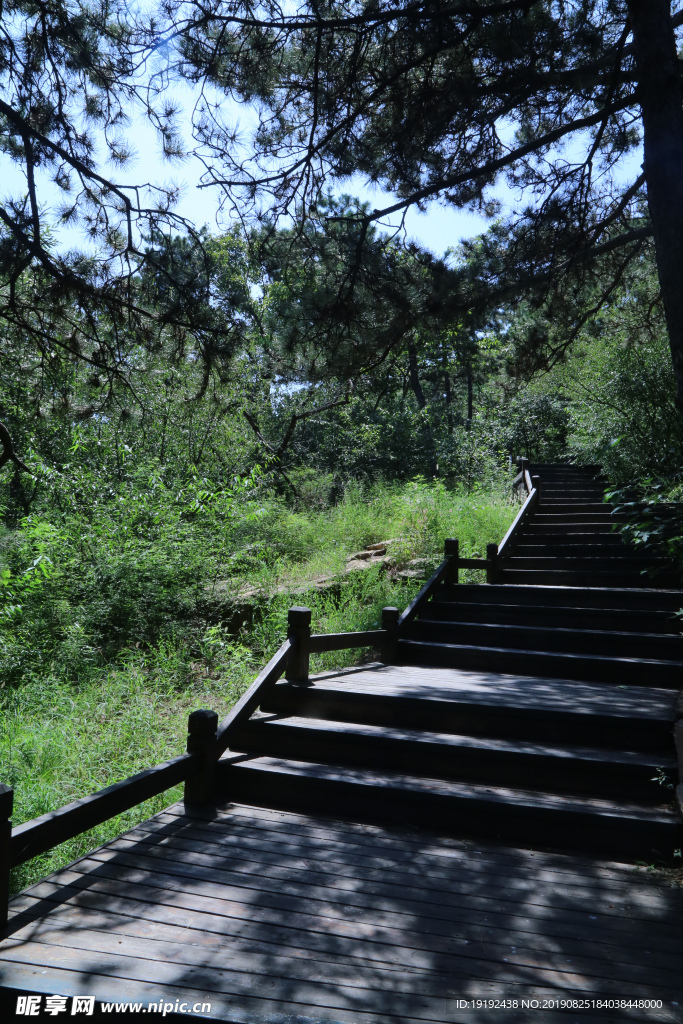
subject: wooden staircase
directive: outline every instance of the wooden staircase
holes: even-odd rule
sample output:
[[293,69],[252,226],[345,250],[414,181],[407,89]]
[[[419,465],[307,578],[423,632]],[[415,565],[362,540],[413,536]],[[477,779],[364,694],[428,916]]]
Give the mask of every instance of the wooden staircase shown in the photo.
[[501,582],[554,586],[623,588],[628,587],[678,587],[681,581],[663,559],[657,559],[648,554],[641,554],[628,547],[613,530],[619,518],[612,506],[604,501],[605,484],[591,470],[570,466],[532,466],[542,482],[539,503],[533,516],[523,524],[516,537],[512,554],[501,574]]
[[683,639],[676,614],[683,605],[683,593],[671,568],[633,552],[611,531],[615,516],[602,501],[604,486],[591,472],[570,466],[536,467],[543,483],[530,491],[529,508],[507,540],[498,563],[493,554],[487,569],[496,582],[487,585],[457,584],[457,559],[439,572],[401,619],[389,663],[308,679],[308,673],[274,684],[256,712],[230,735],[230,751],[218,762],[217,785],[220,795],[239,802],[373,823],[398,823],[454,835],[498,839],[509,844],[604,855],[615,859],[670,860],[683,844],[680,814],[674,797],[677,769],[673,732],[677,695],[683,681]]

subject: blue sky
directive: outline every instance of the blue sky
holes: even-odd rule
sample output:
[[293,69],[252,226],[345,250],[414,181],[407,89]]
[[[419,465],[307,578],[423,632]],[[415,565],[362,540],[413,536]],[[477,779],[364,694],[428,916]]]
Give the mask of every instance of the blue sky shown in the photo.
[[[132,118],[125,139],[135,155],[123,169],[104,165],[97,169],[117,183],[133,185],[148,181],[159,183],[172,182],[182,187],[182,196],[176,210],[199,226],[206,223],[213,232],[226,226],[226,220],[217,219],[219,196],[216,188],[198,188],[203,166],[191,157],[173,164],[163,159],[157,137],[143,116]],[[486,230],[487,220],[477,214],[432,202],[424,214],[413,208],[406,215],[407,235],[440,256],[447,248],[457,245],[461,239]],[[40,201],[49,221],[55,223],[58,211],[67,197],[38,170],[37,179]],[[26,183],[20,168],[0,154],[0,193],[20,195],[26,193]],[[354,179],[335,188],[337,193],[346,192],[366,200],[374,207],[388,206],[395,201],[394,197],[377,189],[365,188],[362,180]],[[59,241],[68,246],[81,247],[84,241],[78,229],[60,227],[55,232]],[[251,120],[248,111],[240,111],[236,104],[231,104],[237,117],[242,115],[247,123]],[[400,218],[396,214],[390,223],[398,225]],[[185,132],[189,137],[189,125]]]
[[[126,140],[135,155],[124,169],[105,166],[99,169],[118,183],[131,185],[146,181],[161,183],[172,181],[182,187],[181,199],[176,210],[198,226],[207,224],[212,232],[224,229],[228,222],[216,217],[220,196],[216,188],[197,188],[203,168],[199,161],[189,157],[183,161],[172,164],[162,158],[158,139],[144,116],[133,116],[126,132]],[[405,223],[407,235],[441,257],[447,248],[457,246],[460,240],[485,231],[488,225],[487,220],[479,214],[433,201],[423,214],[415,208],[408,210]],[[366,188],[361,178],[338,185],[337,193],[346,192],[369,201],[372,207],[389,206],[395,198],[381,190]],[[25,193],[26,185],[21,171],[6,158],[0,155],[0,175],[4,188],[0,187],[0,192]],[[38,175],[41,202],[46,211],[48,221],[55,219],[57,210],[65,198],[53,184]],[[504,182],[499,182],[489,194],[503,202],[502,212],[508,214],[523,205],[524,197],[509,190]],[[248,133],[254,122],[254,109],[223,99],[223,108],[233,121],[241,122]],[[77,230],[60,228],[56,235],[63,244],[72,247],[83,246],[83,238]],[[636,177],[641,159],[641,152],[633,152],[625,158],[622,170],[625,178]],[[188,111],[193,97],[188,89],[182,89],[173,96]],[[573,139],[566,155],[580,160],[583,139]],[[186,149],[191,148],[190,127],[188,117],[184,125]],[[396,214],[392,222],[397,225],[400,219]]]

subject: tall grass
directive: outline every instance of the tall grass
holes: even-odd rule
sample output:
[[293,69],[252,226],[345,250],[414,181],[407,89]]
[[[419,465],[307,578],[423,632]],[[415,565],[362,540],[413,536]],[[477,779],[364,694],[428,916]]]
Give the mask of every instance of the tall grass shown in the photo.
[[[5,689],[0,696],[0,778],[15,788],[14,824],[31,819],[183,752],[188,713],[198,707],[211,707],[223,716],[251,679],[254,670],[247,649],[236,645],[224,655],[220,673],[208,671],[206,662],[199,667],[188,658],[185,646],[166,641],[146,654],[132,653],[117,666],[91,672],[76,683],[52,673],[13,689]],[[14,892],[58,868],[166,806],[179,796],[179,789],[160,796],[88,832],[13,871],[12,884]]]
[[266,593],[277,585],[297,585],[303,580],[340,572],[347,556],[369,544],[391,539],[395,541],[390,552],[400,567],[416,557],[440,557],[446,537],[458,537],[464,557],[485,556],[486,543],[501,540],[513,515],[514,507],[505,479],[485,488],[448,490],[442,483],[418,480],[405,484],[377,484],[367,489],[351,485],[340,503],[324,511],[297,510],[279,501],[263,506],[259,516],[244,522],[236,532],[234,553],[227,564],[215,567],[241,584],[261,585]]

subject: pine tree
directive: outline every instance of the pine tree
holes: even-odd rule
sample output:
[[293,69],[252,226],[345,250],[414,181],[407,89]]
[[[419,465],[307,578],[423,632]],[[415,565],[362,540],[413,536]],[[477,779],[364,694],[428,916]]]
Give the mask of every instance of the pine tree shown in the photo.
[[[496,239],[477,284],[500,296],[529,292],[567,307],[580,292],[596,306],[608,300],[630,264],[654,241],[680,406],[683,411],[683,111],[676,33],[683,17],[668,0],[326,0],[306,0],[291,12],[274,0],[253,4],[240,0],[189,1],[181,10],[169,2],[166,13],[180,30],[179,74],[257,107],[258,123],[249,147],[235,147],[235,129],[216,102],[204,102],[196,128],[208,167],[205,183],[220,189],[241,213],[269,209],[304,222],[323,191],[356,172],[396,194],[389,207],[355,213],[361,235],[382,218],[433,201],[495,213],[489,188],[502,177],[528,197],[529,205]],[[629,172],[629,157],[644,145],[644,168]]]

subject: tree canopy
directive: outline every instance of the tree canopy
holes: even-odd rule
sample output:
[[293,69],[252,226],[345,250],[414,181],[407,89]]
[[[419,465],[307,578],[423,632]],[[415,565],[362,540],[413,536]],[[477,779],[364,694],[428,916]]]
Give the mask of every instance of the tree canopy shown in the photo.
[[[0,204],[1,315],[44,349],[54,343],[54,315],[71,325],[58,337],[72,354],[121,373],[125,360],[115,346],[102,344],[102,324],[146,347],[173,343],[182,354],[190,336],[207,367],[236,349],[244,330],[244,297],[217,305],[211,289],[212,264],[205,236],[174,212],[175,192],[154,182],[126,182],[126,125],[137,109],[149,116],[170,159],[182,155],[182,111],[169,100],[168,83],[183,82],[192,87],[194,153],[204,164],[203,186],[250,226],[254,262],[289,288],[309,275],[294,304],[287,342],[309,352],[314,334],[317,365],[327,362],[338,373],[339,358],[319,359],[326,345],[335,358],[346,351],[354,365],[369,365],[426,315],[457,324],[466,312],[527,297],[553,326],[528,332],[527,362],[551,364],[616,290],[631,267],[654,246],[680,406],[683,402],[683,188],[683,96],[675,36],[683,16],[669,0],[394,0],[304,1],[294,8],[269,0],[191,0],[162,3],[156,13],[134,16],[115,0],[93,8],[78,0],[12,0],[5,4],[0,41],[3,88],[0,129],[3,150],[23,171],[27,189]],[[525,198],[526,208],[479,239],[456,270],[414,252],[402,263],[394,243],[371,230],[384,217],[434,202],[498,213],[492,186],[502,178]],[[331,201],[329,193],[355,176],[382,186],[396,197],[382,208]],[[80,222],[93,243],[80,253],[55,247],[48,228],[55,213],[64,223]],[[61,211],[41,205],[40,184],[50,179],[65,195]],[[179,229],[185,233],[190,260],[170,258]],[[247,129],[237,126],[234,100],[248,106]],[[97,349],[68,341],[83,326]],[[645,165],[635,165],[642,144]]]
[[[218,188],[235,209],[284,214],[300,223],[316,214],[320,193],[355,173],[395,194],[396,202],[357,213],[359,248],[371,223],[431,200],[495,213],[491,186],[502,177],[526,198],[526,208],[490,240],[474,280],[453,282],[455,303],[467,309],[487,293],[489,301],[531,292],[538,304],[550,300],[569,321],[557,351],[577,332],[577,296],[590,312],[609,299],[628,266],[654,238],[680,403],[683,399],[683,306],[678,285],[683,269],[683,109],[675,33],[683,17],[668,0],[554,0],[502,0],[448,0],[329,2],[308,0],[293,10],[268,0],[259,4],[205,0],[165,9],[180,40],[175,72],[197,84],[254,105],[260,116],[250,140],[236,147],[234,129],[219,101],[202,103],[195,129],[206,165],[205,186]],[[641,169],[632,158],[643,144],[646,158]]]

